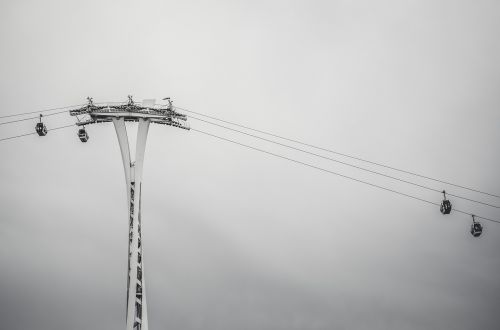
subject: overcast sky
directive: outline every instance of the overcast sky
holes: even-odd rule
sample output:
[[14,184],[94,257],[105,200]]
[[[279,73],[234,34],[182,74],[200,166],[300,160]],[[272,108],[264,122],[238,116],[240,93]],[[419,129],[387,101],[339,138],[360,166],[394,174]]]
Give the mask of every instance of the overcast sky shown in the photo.
[[[175,105],[342,152],[498,194],[500,190],[500,37],[500,2],[496,1],[150,1],[18,1],[0,1],[0,116],[82,103],[91,95],[96,102],[123,101],[131,94],[137,99],[172,97]],[[164,126],[150,127],[144,167],[142,218],[150,329],[194,330],[277,329],[497,329],[500,322],[500,224],[484,222],[485,234],[477,240],[469,234],[471,217],[454,212],[444,217],[436,207],[192,132]],[[0,241],[0,329],[14,330],[117,330],[125,328],[127,245],[126,191],[119,148],[112,123],[88,126],[90,141],[82,145],[73,128],[1,142]],[[272,145],[189,119],[190,126],[439,203],[443,196]],[[499,205],[500,201],[453,187],[376,169],[438,189]],[[499,210],[452,198],[453,207],[500,220]],[[34,131],[35,120],[0,126],[0,138]],[[74,122],[69,114],[44,118],[49,129]]]

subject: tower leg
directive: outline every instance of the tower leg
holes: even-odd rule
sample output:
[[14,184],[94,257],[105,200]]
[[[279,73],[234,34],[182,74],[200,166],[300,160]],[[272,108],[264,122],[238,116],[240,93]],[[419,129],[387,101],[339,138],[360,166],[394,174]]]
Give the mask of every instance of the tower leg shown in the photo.
[[140,119],[137,137],[136,156],[135,162],[131,162],[128,140],[124,119],[113,119],[113,121],[120,146],[125,173],[129,214],[129,221],[128,271],[127,286],[127,303],[126,326],[126,330],[148,330],[143,261],[143,252],[141,228],[141,200],[142,174],[145,148],[150,121],[146,120]]

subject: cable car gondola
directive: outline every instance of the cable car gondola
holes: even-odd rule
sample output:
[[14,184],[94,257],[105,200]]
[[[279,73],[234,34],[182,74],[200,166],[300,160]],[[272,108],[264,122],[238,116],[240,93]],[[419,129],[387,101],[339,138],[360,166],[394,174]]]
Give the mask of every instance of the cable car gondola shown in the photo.
[[86,131],[84,126],[78,130],[78,136],[81,142],[87,142],[89,138],[89,136]]
[[446,195],[445,190],[443,190],[444,198],[440,206],[440,210],[442,214],[450,214],[451,210],[452,210],[452,205],[450,201],[446,199]]
[[40,136],[44,136],[46,135],[48,131],[46,126],[45,125],[42,121],[42,114],[40,114],[40,122],[36,124],[35,129],[36,133]]
[[472,221],[471,230],[471,234],[475,237],[479,237],[482,233],[483,229],[482,224],[475,220],[475,215],[472,215],[473,223]]

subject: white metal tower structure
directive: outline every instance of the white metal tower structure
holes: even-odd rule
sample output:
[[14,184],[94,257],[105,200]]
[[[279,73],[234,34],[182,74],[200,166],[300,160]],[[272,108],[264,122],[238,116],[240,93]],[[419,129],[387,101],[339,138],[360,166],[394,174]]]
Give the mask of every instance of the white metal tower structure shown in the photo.
[[[135,104],[130,95],[127,103],[115,105],[95,105],[90,97],[86,106],[70,111],[70,115],[78,117],[77,125],[81,127],[78,134],[83,143],[88,139],[84,125],[107,122],[113,122],[117,135],[122,157],[125,175],[129,217],[128,221],[129,227],[128,262],[126,330],[148,330],[147,306],[146,299],[143,254],[143,248],[141,240],[141,197],[143,164],[148,131],[150,122],[186,129],[190,128],[180,121],[186,121],[186,116],[175,111],[169,98],[167,98],[168,104],[156,106],[154,100],[145,100],[142,105]],[[135,161],[131,157],[125,122],[138,122]],[[87,137],[82,140],[82,136]]]

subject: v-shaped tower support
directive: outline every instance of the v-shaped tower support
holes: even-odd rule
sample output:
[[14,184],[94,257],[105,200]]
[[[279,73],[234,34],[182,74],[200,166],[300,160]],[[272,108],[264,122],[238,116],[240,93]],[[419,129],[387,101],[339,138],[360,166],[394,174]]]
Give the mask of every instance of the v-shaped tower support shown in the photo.
[[[109,122],[113,122],[120,146],[126,181],[129,237],[128,252],[126,330],[148,330],[147,306],[146,301],[143,254],[141,227],[141,199],[143,164],[148,131],[150,123],[154,123],[189,130],[187,123],[181,123],[187,121],[187,116],[176,111],[170,98],[166,98],[167,104],[156,104],[154,100],[144,100],[141,105],[135,103],[130,95],[127,103],[111,104],[94,104],[92,98],[88,98],[88,104],[69,111],[71,116],[76,116],[78,120],[76,126],[84,126],[78,131],[86,136],[85,125]],[[138,122],[135,160],[131,159],[129,144],[125,122]],[[80,136],[81,142],[86,142],[88,136],[84,139]]]
[[131,160],[128,138],[124,118],[113,118],[113,121],[120,147],[125,174],[129,214],[128,272],[127,287],[127,302],[126,325],[126,330],[148,330],[147,306],[146,301],[143,255],[143,248],[141,242],[141,195],[143,164],[147,137],[150,121],[149,119],[139,119],[139,123],[137,135],[135,161]]

